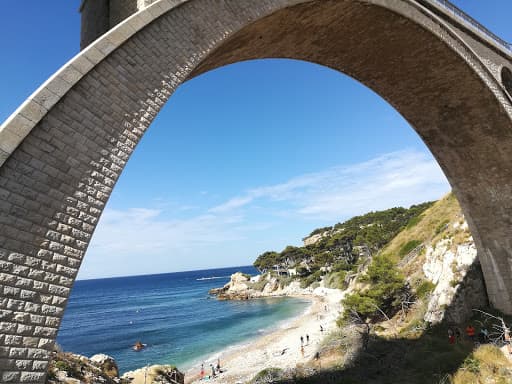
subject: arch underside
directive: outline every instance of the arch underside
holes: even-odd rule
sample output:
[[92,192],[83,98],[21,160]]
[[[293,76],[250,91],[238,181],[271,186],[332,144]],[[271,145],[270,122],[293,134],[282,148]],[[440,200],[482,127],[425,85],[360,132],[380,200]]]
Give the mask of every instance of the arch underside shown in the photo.
[[466,214],[476,241],[491,301],[501,310],[512,313],[511,249],[512,177],[512,125],[505,100],[499,98],[500,90],[468,50],[426,12],[408,2],[394,2],[392,11],[386,1],[292,0],[268,0],[255,2],[251,0],[190,0],[153,21],[109,55],[71,88],[68,92],[31,131],[0,169],[0,277],[5,288],[0,301],[4,357],[0,357],[0,370],[12,374],[13,381],[42,382],[51,346],[55,338],[71,287],[99,217],[126,162],[150,123],[178,85],[187,79],[217,67],[244,60],[263,58],[292,58],[318,63],[352,76],[382,96],[406,118],[422,138],[445,172]]

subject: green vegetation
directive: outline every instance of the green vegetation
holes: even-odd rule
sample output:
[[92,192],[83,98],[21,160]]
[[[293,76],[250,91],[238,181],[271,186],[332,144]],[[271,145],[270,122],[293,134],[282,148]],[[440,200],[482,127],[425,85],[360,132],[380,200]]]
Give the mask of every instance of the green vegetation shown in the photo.
[[305,288],[316,282],[320,282],[322,278],[322,272],[319,270],[318,270],[313,273],[309,275],[301,280],[301,287],[304,288]]
[[[418,241],[424,244],[430,243],[434,246],[437,240],[450,233],[450,229],[448,223],[454,223],[460,221],[462,216],[459,204],[452,193],[450,193],[430,207],[417,217],[421,216],[421,225],[406,225],[404,229],[399,233],[382,249],[381,253],[387,256],[397,263],[401,257],[400,251],[404,245],[412,241]],[[441,232],[437,231],[441,228]]]
[[383,316],[383,312],[390,317],[394,314],[401,304],[401,300],[408,289],[406,286],[404,277],[397,268],[392,261],[383,256],[376,256],[369,267],[367,272],[361,280],[369,284],[367,288],[349,295],[344,299],[343,303],[345,310],[343,317],[346,319],[356,312],[361,319],[381,320]]
[[444,231],[448,225],[449,224],[449,220],[447,219],[445,220],[444,220],[436,227],[435,231],[435,235],[437,235]]
[[416,289],[416,295],[419,299],[423,299],[435,289],[435,284],[429,281],[424,281],[420,283]]
[[341,271],[335,271],[326,276],[325,285],[328,288],[340,289],[344,289],[346,288],[345,279],[348,273],[348,272],[344,270],[339,270]]
[[313,236],[317,234],[319,234],[332,230],[333,227],[332,226],[328,226],[326,227],[318,228],[312,231],[306,238],[309,237]]
[[283,376],[283,370],[279,368],[268,368],[259,372],[254,378],[251,383],[252,384],[266,384],[275,382],[277,380]]
[[[451,194],[406,220],[400,220],[400,225],[395,227],[396,223],[365,224],[362,216],[333,227],[315,244],[305,247],[309,258],[307,266],[303,271],[303,285],[315,284],[322,275],[326,287],[345,288],[346,277],[360,271],[355,284],[350,285],[355,290],[343,300],[345,311],[337,324],[341,326],[320,344],[320,361],[310,360],[291,370],[273,370],[271,376],[260,375],[258,383],[270,382],[278,384],[360,384],[512,384],[512,364],[495,345],[476,346],[464,336],[454,344],[448,342],[448,329],[456,326],[463,331],[469,321],[479,330],[484,324],[490,331],[500,324],[476,311],[467,322],[459,324],[444,322],[434,326],[424,320],[429,303],[429,295],[437,286],[424,278],[423,268],[427,246],[434,246],[443,239],[451,239],[451,247],[468,242],[470,234],[461,226],[464,222],[457,200]],[[396,209],[368,214],[375,219],[384,216],[388,219],[400,217]],[[366,259],[357,245],[367,247],[374,256]],[[426,245],[412,257],[404,257],[422,244]],[[385,240],[397,227],[402,229],[390,240]],[[459,273],[452,283],[462,286]],[[387,228],[387,232],[373,231],[374,227]],[[487,309],[489,313],[499,317],[504,316]],[[512,323],[512,318],[504,317],[506,324]],[[452,310],[448,305],[439,309]],[[454,272],[459,272],[453,264]]]
[[338,223],[332,227],[325,227],[314,230],[310,236],[321,233],[326,233],[317,243],[302,247],[287,246],[282,252],[269,251],[260,255],[254,263],[255,267],[261,272],[271,271],[275,268],[286,270],[295,267],[303,288],[321,280],[327,270],[336,276],[327,275],[331,286],[342,287],[344,279],[347,273],[357,271],[358,262],[361,257],[367,257],[377,252],[392,239],[413,220],[420,217],[426,209],[432,206],[432,201],[418,205],[414,205],[407,209],[401,207],[375,212],[371,212],[364,215],[354,217],[342,223]]
[[423,243],[419,240],[410,240],[401,247],[399,251],[399,256],[402,257],[406,256],[408,254],[413,250],[422,244]]
[[[54,360],[50,366],[55,369],[61,371],[65,371],[69,377],[77,379],[83,379],[82,368],[85,365],[80,360],[76,359],[70,359],[64,358],[62,359]],[[49,370],[53,375],[53,370],[49,369]]]

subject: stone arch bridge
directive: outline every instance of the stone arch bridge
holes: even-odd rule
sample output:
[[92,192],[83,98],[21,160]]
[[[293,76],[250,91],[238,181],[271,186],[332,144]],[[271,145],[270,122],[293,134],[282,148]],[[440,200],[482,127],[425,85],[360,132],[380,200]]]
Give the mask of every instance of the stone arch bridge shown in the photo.
[[182,82],[208,70],[234,62],[258,58],[293,58],[321,64],[348,74],[377,92],[403,115],[423,139],[443,169],[461,203],[477,245],[490,300],[495,307],[512,314],[512,47],[445,0],[114,0],[88,1],[82,3],[83,28],[82,45],[87,47],[44,84],[0,127],[0,382],[43,383],[50,353],[73,282],[99,217],[132,151],[167,99]]

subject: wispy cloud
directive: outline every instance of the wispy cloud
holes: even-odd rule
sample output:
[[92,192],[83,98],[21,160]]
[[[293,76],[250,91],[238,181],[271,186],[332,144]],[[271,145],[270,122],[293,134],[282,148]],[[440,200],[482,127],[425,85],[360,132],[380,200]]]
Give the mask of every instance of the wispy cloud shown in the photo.
[[432,157],[424,153],[415,151],[401,151],[387,154],[365,162],[344,166],[333,167],[324,171],[302,175],[291,179],[284,183],[251,189],[244,194],[235,197],[209,210],[213,213],[230,212],[241,209],[257,202],[266,201],[281,202],[291,216],[330,218],[337,219],[372,209],[381,209],[397,205],[408,205],[430,199],[436,199],[449,190],[449,185],[439,166]]
[[[291,223],[304,223],[307,231],[318,223],[333,223],[361,213],[400,205],[405,206],[441,197],[450,187],[437,163],[430,155],[415,151],[402,151],[387,154],[365,162],[334,167],[319,172],[306,174],[292,178],[285,182],[251,189],[203,212],[183,202],[183,210],[174,203],[169,206],[159,203],[156,208],[135,208],[124,210],[107,209],[102,216],[88,253],[96,265],[101,260],[125,257],[119,263],[126,271],[116,274],[128,274],[159,271],[157,264],[166,264],[163,270],[169,270],[169,257],[174,261],[175,269],[191,268],[192,257],[199,266],[239,264],[241,252],[249,262],[260,249],[263,239],[280,237],[278,232]],[[169,212],[187,212],[190,217],[181,220],[171,216]],[[306,233],[296,233],[292,239],[281,239],[285,243],[294,243]],[[153,260],[154,266],[150,264],[140,267],[149,260]]]

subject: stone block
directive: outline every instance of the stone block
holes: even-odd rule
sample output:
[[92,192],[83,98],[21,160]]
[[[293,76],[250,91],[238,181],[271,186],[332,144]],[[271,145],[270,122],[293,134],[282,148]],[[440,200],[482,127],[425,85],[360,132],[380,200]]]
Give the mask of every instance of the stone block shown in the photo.
[[13,383],[18,382],[20,381],[21,373],[18,371],[3,371],[2,374],[2,382],[5,383]]
[[42,372],[22,372],[21,375],[20,379],[21,383],[36,383],[41,382],[45,379],[46,373]]
[[36,348],[28,348],[27,351],[27,357],[31,359],[36,359],[41,360],[48,359],[50,355],[50,351],[44,349]]

